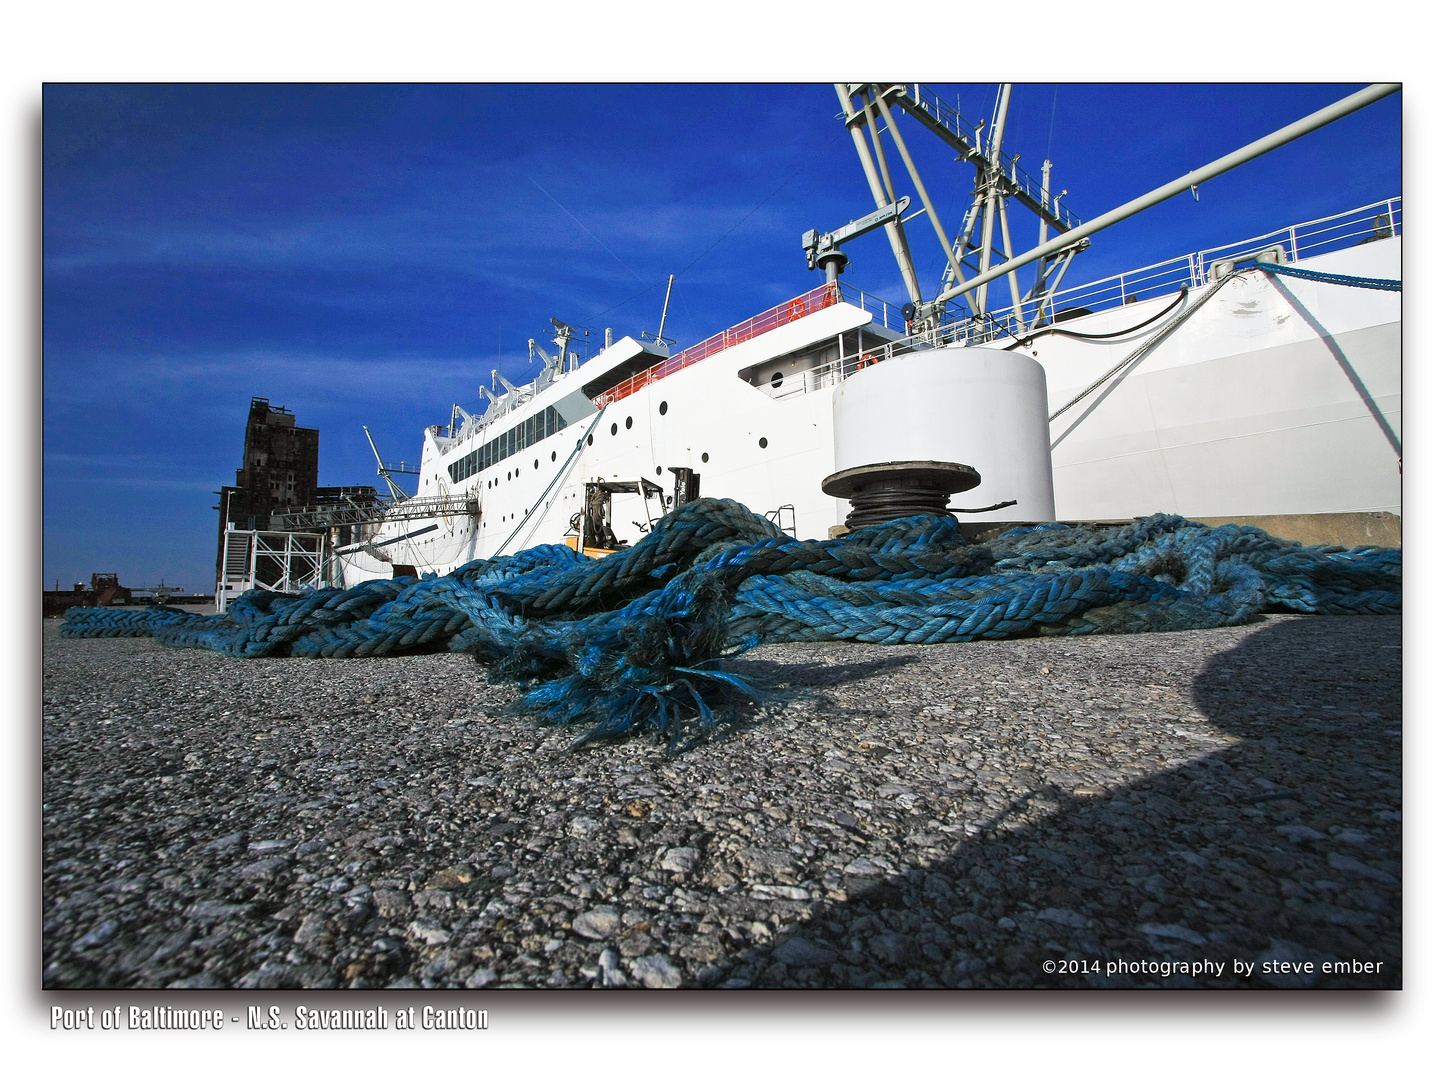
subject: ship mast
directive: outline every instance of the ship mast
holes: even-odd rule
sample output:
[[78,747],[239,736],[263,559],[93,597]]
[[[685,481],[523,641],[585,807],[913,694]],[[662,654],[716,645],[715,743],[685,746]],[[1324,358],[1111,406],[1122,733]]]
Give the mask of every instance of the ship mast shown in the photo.
[[[1003,333],[1022,337],[1053,316],[1050,305],[1075,255],[1087,248],[1092,234],[1396,91],[1399,84],[1375,84],[1083,224],[1060,203],[1068,189],[1052,195],[1052,161],[1044,160],[1039,181],[1019,168],[1019,155],[1006,154],[1003,144],[1013,85],[1001,85],[987,131],[985,122],[971,123],[922,84],[844,83],[835,85],[866,178],[878,208],[891,211],[885,225],[910,302],[904,314],[914,334],[938,332],[943,324],[969,316],[971,341],[985,341]],[[947,233],[894,118],[896,112],[909,116],[974,167],[976,178],[971,203],[957,234]],[[945,252],[946,265],[934,298],[926,300],[921,291],[903,224],[925,213]],[[881,136],[888,135],[924,208],[905,218],[884,152]],[[1039,218],[1038,246],[1018,255],[1013,251],[1009,210],[1018,205]],[[989,283],[1004,277],[1008,282],[1009,304],[992,308]],[[1035,262],[1035,284],[1022,293],[1017,270]],[[803,240],[813,267],[819,249],[808,232]],[[834,252],[826,256],[829,266],[843,268],[845,257]],[[847,227],[850,237],[866,230],[855,227],[874,219],[875,214]],[[847,230],[820,239],[838,244]]]
[[[1074,229],[1071,237],[1058,237],[985,272],[985,281],[1007,273],[1032,261],[1053,256],[1070,243],[1084,238],[1187,190],[1193,191],[1202,183],[1360,109],[1399,90],[1401,83],[1376,83],[1290,124],[1122,205]],[[953,287],[939,294],[937,301],[944,301],[956,294]]]
[[[988,275],[992,266],[1013,259],[1010,210],[1016,204],[1038,216],[1042,240],[1051,229],[1063,235],[1081,224],[1050,195],[1050,162],[1045,162],[1040,182],[1020,170],[1017,155],[1008,155],[1003,147],[1012,90],[1011,84],[1001,85],[989,122],[970,123],[929,89],[917,84],[835,84],[861,165],[878,207],[893,206],[899,201],[881,135],[887,135],[923,208],[886,226],[911,306],[907,309],[914,332],[924,333],[957,316],[987,322],[992,310],[987,278],[975,289],[970,279]],[[976,177],[970,204],[957,231],[948,232],[896,121],[896,112],[913,118],[975,169]],[[1089,244],[1079,237],[1038,266],[1035,284],[1025,292],[1014,269],[1008,270],[1008,309],[1021,325],[1032,326],[1043,317],[1050,297],[1074,254]],[[903,224],[923,213],[946,255],[944,270],[933,299],[924,298]],[[959,310],[948,310],[952,300]]]

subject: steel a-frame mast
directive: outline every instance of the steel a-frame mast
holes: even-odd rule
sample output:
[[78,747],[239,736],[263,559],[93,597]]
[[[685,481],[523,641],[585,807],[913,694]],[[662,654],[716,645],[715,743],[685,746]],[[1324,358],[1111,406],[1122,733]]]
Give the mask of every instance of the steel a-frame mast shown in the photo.
[[[866,83],[836,85],[844,116],[878,209],[899,201],[881,137],[888,133],[924,209],[885,226],[913,309],[912,328],[916,333],[934,329],[957,315],[983,321],[992,311],[987,280],[977,288],[967,288],[971,278],[987,275],[993,263],[1013,260],[1009,206],[1015,202],[1039,218],[1039,243],[1045,243],[1051,230],[1063,234],[1081,223],[1059,204],[1065,191],[1052,197],[1050,186],[1051,161],[1044,162],[1039,183],[1019,169],[1018,157],[1005,154],[1003,144],[1012,85],[1001,86],[987,135],[985,123],[970,124],[929,89],[918,84]],[[976,178],[971,201],[958,233],[947,232],[895,119],[896,111],[908,115],[974,167]],[[1022,292],[1017,272],[1008,271],[1009,309],[1019,327],[1030,329],[1045,316],[1050,299],[1076,253],[1088,246],[1088,239],[1080,238],[1038,262],[1033,286]],[[903,223],[924,213],[945,253],[946,265],[935,296],[927,300],[921,292]],[[961,307],[957,313],[947,310],[951,298]]]
[[[946,315],[946,304],[953,300],[967,307],[976,326],[968,340],[986,340],[1001,328],[1021,337],[1040,323],[1074,254],[1087,246],[1089,236],[1269,152],[1399,90],[1400,84],[1376,83],[1083,223],[1059,205],[1066,192],[1050,197],[1050,161],[1045,161],[1039,184],[1018,168],[1018,156],[1006,156],[1000,144],[1008,105],[1008,87],[1001,86],[990,139],[984,138],[981,125],[967,125],[957,112],[919,84],[836,84],[867,177],[880,198],[876,165],[858,132],[860,122],[869,126],[876,154],[884,166],[877,118],[882,117],[938,235],[946,245],[947,273],[935,298],[927,302],[921,300],[903,231],[904,217],[888,224],[911,299],[906,316],[916,334],[938,330]],[[976,166],[977,183],[965,225],[950,245],[893,117],[892,104],[932,131]],[[1040,242],[1022,254],[1011,253],[1006,201],[1019,202],[1040,218]],[[1012,306],[997,313],[987,309],[987,284],[1002,277],[1010,279]],[[1033,262],[1037,264],[1036,285],[1022,298],[1015,272]],[[976,264],[971,262],[970,237],[983,210],[985,216]],[[1001,263],[992,265],[995,216],[1000,222]],[[1047,239],[1050,227],[1060,231],[1054,239]]]

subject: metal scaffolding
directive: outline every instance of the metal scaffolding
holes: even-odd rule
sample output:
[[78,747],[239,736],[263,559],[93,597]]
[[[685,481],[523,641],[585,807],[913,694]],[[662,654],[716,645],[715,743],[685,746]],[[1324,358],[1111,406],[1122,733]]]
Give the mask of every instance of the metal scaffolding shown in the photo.
[[242,593],[257,588],[277,592],[294,593],[312,590],[323,586],[322,569],[325,536],[321,533],[287,532],[264,530],[231,530],[226,532],[220,578],[217,584],[216,597],[217,609],[223,613],[230,601]]
[[472,493],[454,493],[446,495],[410,498],[402,502],[377,501],[371,504],[311,506],[272,515],[272,523],[277,529],[302,531],[356,525],[378,524],[382,522],[414,520],[438,517],[479,516],[478,496]]

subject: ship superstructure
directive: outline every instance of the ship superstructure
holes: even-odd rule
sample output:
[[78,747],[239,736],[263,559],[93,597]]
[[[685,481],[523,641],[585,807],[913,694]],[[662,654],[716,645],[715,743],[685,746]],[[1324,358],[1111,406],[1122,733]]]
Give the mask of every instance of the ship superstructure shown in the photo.
[[[888,433],[914,457],[932,441],[980,472],[980,484],[954,500],[970,520],[1113,519],[1166,511],[1204,517],[1399,511],[1400,402],[1399,293],[1350,288],[1323,275],[1399,279],[1401,200],[1394,199],[1076,287],[1060,287],[1093,230],[1074,217],[1051,189],[1049,161],[1036,181],[1001,150],[1008,93],[1003,87],[989,125],[969,125],[925,88],[910,83],[836,87],[876,204],[875,211],[827,233],[807,232],[801,245],[825,283],[679,352],[660,333],[610,339],[588,360],[571,349],[578,332],[554,319],[554,354],[530,342],[544,367],[534,382],[518,387],[495,372],[483,412],[452,407],[450,421],[425,430],[413,498],[397,488],[385,509],[358,508],[341,522],[334,507],[286,514],[285,528],[351,530],[348,542],[331,545],[328,577],[345,586],[370,578],[445,572],[472,560],[555,542],[597,553],[635,542],[667,511],[698,495],[733,498],[803,538],[841,529],[850,505],[820,487],[853,453],[836,442],[837,391],[854,381],[846,409],[868,408],[865,455],[883,454]],[[974,198],[954,233],[946,230],[895,124],[896,113],[911,116],[977,168]],[[845,241],[879,228],[888,233],[909,301],[896,305],[845,285]],[[905,222],[921,214],[946,247],[945,276],[927,301],[910,257]],[[1039,416],[1020,451],[1003,445],[1011,428],[985,387],[1030,385],[1019,409]],[[1023,267],[1014,252],[1010,213],[1018,207],[1038,219],[1041,254]],[[887,134],[912,183],[915,198],[900,192],[882,147]],[[913,364],[969,364],[971,382]],[[1254,262],[1322,273],[1321,280],[1268,273]],[[1041,471],[1044,491],[1027,490]]]

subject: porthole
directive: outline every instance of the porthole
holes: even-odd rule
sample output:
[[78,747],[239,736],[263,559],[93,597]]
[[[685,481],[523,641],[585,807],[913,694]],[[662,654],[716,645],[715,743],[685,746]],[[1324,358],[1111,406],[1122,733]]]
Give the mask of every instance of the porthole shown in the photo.
[[662,467],[657,466],[655,471],[657,476],[662,475]]
[[557,456],[555,451],[552,451],[551,458],[552,462],[556,461],[556,456]]
[[668,411],[668,401],[662,401],[659,406],[658,411],[660,415],[664,416]]
[[762,450],[768,446],[768,439],[762,436],[759,440],[759,446]]
[[618,424],[612,422],[611,428],[610,428],[612,436],[618,435]]
[[587,445],[593,446],[593,434],[587,436],[586,441]]
[[702,463],[708,463],[709,459],[709,455],[707,451],[706,453],[702,453],[702,458],[701,456]]
[[511,479],[511,472],[507,470],[506,479],[507,481]]
[[633,418],[628,416],[627,417],[625,422],[625,426],[627,430],[631,429],[633,425]]
[[534,468],[538,470],[540,462],[539,462],[539,458],[535,459],[533,464]]
[[770,382],[772,387],[777,389],[783,384],[783,375],[780,371],[776,371],[772,376]]

